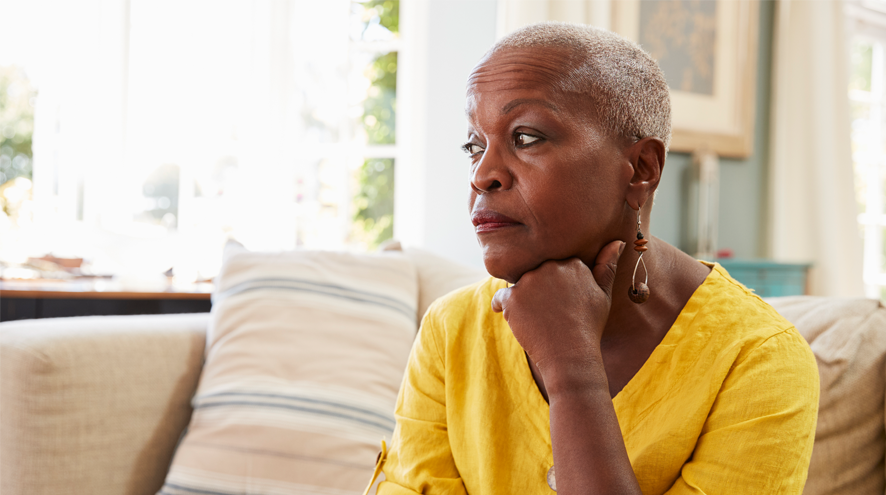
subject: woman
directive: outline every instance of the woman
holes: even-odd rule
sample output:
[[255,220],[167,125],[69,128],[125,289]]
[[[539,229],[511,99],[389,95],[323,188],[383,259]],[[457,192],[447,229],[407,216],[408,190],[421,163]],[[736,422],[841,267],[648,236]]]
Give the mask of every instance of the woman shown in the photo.
[[397,426],[390,447],[378,461],[387,479],[379,485],[378,494],[436,494],[593,493],[618,494],[802,493],[811,454],[818,406],[818,375],[811,351],[794,327],[717,265],[699,262],[649,234],[650,211],[664,165],[671,130],[667,84],[657,64],[637,46],[609,32],[578,25],[547,23],[527,27],[499,41],[472,71],[467,88],[468,141],[464,146],[471,159],[471,216],[491,279],[452,293],[437,301],[425,315],[396,404]]

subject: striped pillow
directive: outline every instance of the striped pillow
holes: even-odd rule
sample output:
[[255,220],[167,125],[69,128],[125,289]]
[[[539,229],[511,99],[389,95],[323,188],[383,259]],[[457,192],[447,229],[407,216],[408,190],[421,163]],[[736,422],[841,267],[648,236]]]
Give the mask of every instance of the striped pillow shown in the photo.
[[371,474],[381,439],[391,436],[395,425],[393,411],[401,378],[416,330],[417,276],[411,263],[400,254],[362,255],[327,252],[254,253],[242,251],[232,254],[228,252],[217,283],[207,341],[206,361],[193,403],[194,411],[187,432],[178,448],[161,494],[173,495],[218,494],[361,494]]

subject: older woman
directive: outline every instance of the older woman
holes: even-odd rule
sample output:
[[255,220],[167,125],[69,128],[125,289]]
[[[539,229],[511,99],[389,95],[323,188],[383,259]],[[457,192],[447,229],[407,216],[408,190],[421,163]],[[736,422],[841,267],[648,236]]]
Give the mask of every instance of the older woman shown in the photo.
[[498,42],[475,68],[468,81],[467,104],[471,216],[491,278],[438,299],[425,316],[411,356],[396,407],[397,425],[390,449],[378,461],[386,476],[378,494],[408,494],[623,493],[627,494],[802,493],[812,449],[819,393],[816,363],[806,343],[793,326],[716,264],[699,262],[649,234],[651,204],[663,170],[670,136],[669,90],[657,64],[636,45],[608,32],[580,25],[545,23],[524,28]]

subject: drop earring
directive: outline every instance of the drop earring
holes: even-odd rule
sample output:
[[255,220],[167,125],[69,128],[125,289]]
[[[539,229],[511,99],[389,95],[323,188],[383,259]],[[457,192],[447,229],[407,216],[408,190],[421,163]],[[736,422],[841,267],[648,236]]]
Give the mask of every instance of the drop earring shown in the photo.
[[[645,239],[641,229],[640,207],[638,208],[637,221],[637,238],[634,242],[634,250],[639,253],[632,277],[632,283],[629,289],[629,297],[631,301],[637,304],[642,304],[648,300],[650,293],[648,285],[648,271],[642,256],[647,249],[648,239]],[[645,282],[636,282],[637,270],[642,263],[645,275]]]

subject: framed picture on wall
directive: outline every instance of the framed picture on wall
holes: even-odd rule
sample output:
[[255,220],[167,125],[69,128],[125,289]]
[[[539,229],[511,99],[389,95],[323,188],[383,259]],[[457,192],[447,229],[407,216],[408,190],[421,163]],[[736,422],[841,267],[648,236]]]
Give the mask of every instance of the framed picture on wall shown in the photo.
[[691,152],[706,148],[721,156],[743,158],[752,154],[759,15],[759,3],[755,0],[706,0],[663,0],[657,1],[619,0],[612,3],[612,30],[638,43],[658,61],[665,74],[671,92],[673,133],[670,150],[681,152]]

